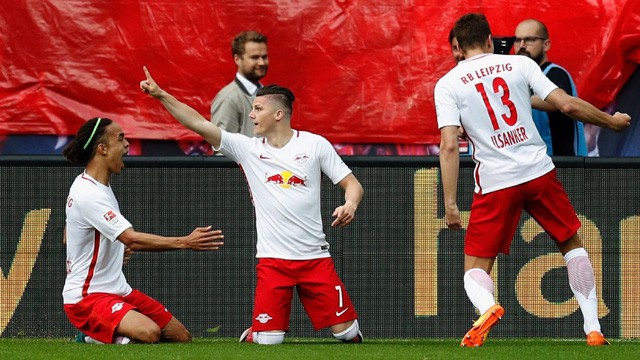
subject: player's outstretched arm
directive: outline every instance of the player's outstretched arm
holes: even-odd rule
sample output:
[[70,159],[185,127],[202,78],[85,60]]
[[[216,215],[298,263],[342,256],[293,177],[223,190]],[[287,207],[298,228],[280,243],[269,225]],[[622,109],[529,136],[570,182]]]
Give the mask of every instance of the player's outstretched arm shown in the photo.
[[169,93],[160,88],[151,76],[146,66],[142,68],[147,78],[139,83],[142,91],[160,100],[173,117],[186,127],[202,136],[207,141],[215,148],[220,148],[221,132],[218,126],[207,120],[195,110],[187,105],[179,101]]
[[589,103],[579,98],[568,95],[564,90],[558,88],[552,91],[544,100],[553,105],[562,112],[574,119],[580,121],[593,124],[602,127],[609,128],[616,131],[622,131],[630,126],[631,117],[625,113],[616,112],[613,116],[601,111]]
[[345,203],[335,209],[332,215],[335,219],[330,226],[338,226],[342,227],[346,226],[353,221],[357,208],[361,201],[364,194],[364,190],[361,184],[353,174],[349,174],[338,183],[345,192]]
[[190,235],[179,237],[166,237],[158,235],[135,231],[133,228],[128,228],[117,238],[129,248],[134,251],[166,251],[183,249],[198,250],[196,251],[207,250],[217,250],[225,244],[222,241],[224,237],[221,230],[212,230],[211,226],[206,227],[197,227]]

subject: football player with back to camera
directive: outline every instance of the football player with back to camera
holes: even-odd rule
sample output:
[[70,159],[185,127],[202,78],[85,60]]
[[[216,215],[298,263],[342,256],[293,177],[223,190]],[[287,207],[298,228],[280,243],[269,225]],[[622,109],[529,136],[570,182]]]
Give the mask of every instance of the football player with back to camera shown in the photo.
[[160,88],[145,68],[146,79],[140,82],[141,89],[159,100],[180,123],[204,137],[214,148],[233,160],[242,168],[251,192],[255,210],[257,233],[257,281],[252,325],[241,336],[240,340],[260,344],[281,344],[289,327],[292,297],[294,286],[315,330],[330,327],[334,337],[344,342],[362,342],[356,311],[336,271],[323,230],[320,203],[321,178],[323,174],[345,191],[345,202],[336,208],[332,215],[336,218],[331,225],[343,227],[351,223],[364,192],[362,186],[326,139],[316,134],[292,129],[290,124],[294,95],[289,89],[275,85],[268,85],[258,91],[249,116],[255,125],[255,137],[251,138],[241,134],[229,133],[203,118],[199,113]]
[[504,309],[495,302],[493,283],[489,274],[498,253],[508,254],[523,209],[533,217],[555,242],[567,265],[570,288],[577,300],[584,318],[584,329],[589,346],[609,344],[602,334],[598,317],[594,270],[578,235],[581,224],[565,191],[556,176],[554,165],[532,120],[530,89],[564,113],[576,119],[620,131],[630,126],[630,116],[618,112],[612,116],[599,110],[590,104],[561,90],[544,75],[537,64],[527,57],[493,54],[493,42],[488,22],[483,14],[466,14],[455,23],[454,31],[465,59],[438,81],[434,92],[438,125],[441,132],[440,164],[444,195],[445,221],[450,229],[457,230],[463,227],[457,203],[457,185],[459,169],[459,155],[457,139],[458,127],[463,126],[475,149],[475,190],[464,245],[464,287],[469,298],[481,315],[461,341],[462,346],[481,346],[490,330],[504,314]]
[[67,274],[62,295],[65,313],[72,324],[82,332],[76,341],[94,343],[154,343],[162,341],[175,342],[191,342],[191,333],[162,304],[141,292],[130,287],[122,271],[125,248],[135,251],[163,251],[183,249],[200,250],[216,250],[224,244],[221,230],[211,230],[211,226],[195,228],[188,236],[167,237],[136,231],[131,224],[121,213],[118,203],[110,185],[111,174],[119,174],[124,167],[123,158],[128,152],[129,144],[120,125],[107,118],[93,118],[81,126],[74,139],[64,149],[63,154],[71,163],[85,167],[84,171],[77,176],[70,189],[66,204],[66,221],[64,236],[67,252],[66,264]]

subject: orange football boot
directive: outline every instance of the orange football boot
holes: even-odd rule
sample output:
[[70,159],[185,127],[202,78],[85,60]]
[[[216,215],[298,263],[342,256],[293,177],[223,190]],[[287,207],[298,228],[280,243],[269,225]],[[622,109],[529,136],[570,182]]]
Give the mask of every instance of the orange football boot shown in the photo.
[[603,334],[599,332],[595,331],[593,331],[586,335],[587,345],[592,346],[610,345],[610,343],[605,338]]
[[481,346],[487,337],[489,332],[493,326],[495,326],[501,319],[504,314],[504,310],[502,306],[496,304],[479,317],[474,323],[472,328],[466,333],[461,342],[461,346],[466,347],[477,347]]

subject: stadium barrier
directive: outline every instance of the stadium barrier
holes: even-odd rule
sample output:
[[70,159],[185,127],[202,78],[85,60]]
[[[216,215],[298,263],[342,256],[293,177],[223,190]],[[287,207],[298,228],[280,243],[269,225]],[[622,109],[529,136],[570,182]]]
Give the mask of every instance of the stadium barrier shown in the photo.
[[[351,226],[336,229],[329,226],[333,209],[343,201],[342,189],[323,179],[322,215],[333,258],[359,314],[364,336],[379,338],[459,337],[466,332],[476,316],[463,290],[463,232],[447,230],[443,219],[442,194],[437,157],[344,157],[367,191]],[[140,231],[171,235],[189,234],[197,226],[212,225],[225,231],[225,246],[219,252],[198,252],[136,253],[124,270],[131,285],[162,301],[197,337],[236,337],[251,323],[254,277],[255,231],[252,205],[243,176],[235,164],[222,157],[147,158],[127,157],[124,173],[111,179],[124,216]],[[71,166],[61,157],[4,156],[0,158],[0,337],[72,337],[75,333],[63,311],[61,293],[65,275],[65,251],[62,240],[65,217],[64,208],[69,186],[82,168]],[[640,337],[640,226],[640,159],[555,158],[559,176],[583,224],[580,232],[595,268],[602,328],[608,337],[631,338]],[[492,331],[492,337],[583,337],[581,312],[570,290],[563,259],[546,233],[524,212],[509,256],[500,256],[494,268],[497,300],[507,309],[503,321]],[[468,219],[473,188],[471,159],[463,159],[459,187],[459,204],[464,224]],[[290,336],[329,336],[328,331],[314,332],[297,298],[294,298]]]

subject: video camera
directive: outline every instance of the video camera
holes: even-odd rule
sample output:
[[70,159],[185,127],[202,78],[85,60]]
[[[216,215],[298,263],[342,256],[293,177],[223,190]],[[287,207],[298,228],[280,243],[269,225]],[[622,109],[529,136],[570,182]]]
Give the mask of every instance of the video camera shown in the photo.
[[497,54],[509,54],[514,43],[515,43],[515,39],[514,35],[509,37],[493,37],[492,39],[494,47],[494,53]]

